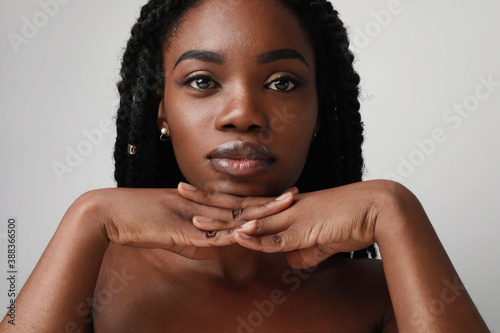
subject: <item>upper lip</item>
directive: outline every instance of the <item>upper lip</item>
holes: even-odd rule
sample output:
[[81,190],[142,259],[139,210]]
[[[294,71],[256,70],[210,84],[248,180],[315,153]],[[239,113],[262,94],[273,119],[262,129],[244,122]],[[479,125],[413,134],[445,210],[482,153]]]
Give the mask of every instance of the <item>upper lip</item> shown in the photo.
[[261,145],[252,142],[240,141],[230,141],[222,144],[213,150],[208,154],[208,158],[230,159],[241,160],[274,160],[275,158],[269,149]]

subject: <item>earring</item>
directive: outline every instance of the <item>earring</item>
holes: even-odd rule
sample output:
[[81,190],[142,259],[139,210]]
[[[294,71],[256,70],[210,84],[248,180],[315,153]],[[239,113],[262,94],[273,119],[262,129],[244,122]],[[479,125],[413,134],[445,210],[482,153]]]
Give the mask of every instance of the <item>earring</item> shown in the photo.
[[168,135],[168,130],[167,128],[163,128],[161,129],[161,133],[160,140],[163,142],[165,142],[170,140],[170,137]]
[[128,147],[128,151],[129,155],[136,155],[137,151],[137,146],[136,146],[129,144]]

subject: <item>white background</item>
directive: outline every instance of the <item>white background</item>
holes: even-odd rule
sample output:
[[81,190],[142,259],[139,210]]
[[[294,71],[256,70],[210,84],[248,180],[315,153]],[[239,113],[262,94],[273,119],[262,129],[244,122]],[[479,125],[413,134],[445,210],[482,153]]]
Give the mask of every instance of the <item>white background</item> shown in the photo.
[[[490,94],[474,106],[476,88],[481,84],[480,77],[500,83],[499,2],[494,0],[399,0],[336,0],[335,4],[349,28],[358,59],[356,65],[362,78],[362,112],[366,129],[365,155],[367,168],[366,179],[396,177],[419,197],[456,268],[491,330],[500,332],[500,319],[494,317],[500,309],[500,268],[498,254],[500,179],[498,172],[500,145],[498,130],[500,122],[500,87],[480,88],[481,94]],[[64,1],[44,23],[41,4],[35,1],[1,0],[0,5],[0,243],[0,271],[6,272],[6,226],[8,216],[18,217],[18,290],[30,274],[69,205],[82,193],[91,189],[114,186],[112,152],[115,134],[99,128],[101,121],[114,118],[117,102],[116,83],[120,66],[120,58],[132,25],[144,0]],[[55,174],[53,164],[67,165],[68,150],[86,149],[87,156],[72,161],[71,173]],[[27,21],[41,25],[16,51],[8,37],[12,33],[22,36]],[[441,129],[441,142],[423,152],[414,141],[427,142],[435,129]],[[468,103],[471,116],[451,119],[453,106]],[[0,284],[0,307],[7,306],[7,282],[2,277]],[[100,132],[90,144],[82,131]],[[413,169],[403,169],[403,163],[413,163]]]

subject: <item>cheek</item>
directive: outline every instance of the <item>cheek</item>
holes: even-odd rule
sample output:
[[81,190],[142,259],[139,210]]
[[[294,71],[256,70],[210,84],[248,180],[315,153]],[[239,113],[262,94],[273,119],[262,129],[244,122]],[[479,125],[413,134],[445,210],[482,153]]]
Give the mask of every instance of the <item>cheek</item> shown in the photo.
[[184,133],[188,133],[190,129],[202,127],[207,122],[206,110],[202,109],[197,105],[193,105],[184,98],[181,98],[179,93],[177,98],[173,98],[169,101],[166,101],[165,105],[167,120],[173,137],[182,137]]
[[314,93],[313,95],[306,95],[300,102],[288,107],[290,111],[284,109],[280,119],[283,123],[284,127],[290,127],[289,134],[295,138],[291,140],[298,144],[298,147],[309,147],[309,143],[312,137],[318,123],[318,103]]
[[201,99],[197,100],[181,92],[173,84],[165,90],[165,96],[170,96],[169,100],[165,100],[165,106],[167,121],[169,126],[174,147],[180,145],[203,143],[204,139],[213,123],[213,112],[214,108],[208,103],[202,103]]
[[178,165],[182,173],[189,183],[201,188],[206,188],[207,169],[209,170],[208,160],[205,158],[208,153],[221,142],[216,142],[216,136],[214,132],[214,123],[216,114],[217,106],[212,103],[202,102],[192,98],[185,98],[181,93],[171,94],[172,98],[167,102],[165,99],[165,107],[167,119],[171,134],[171,140]]
[[282,150],[283,161],[290,166],[295,166],[290,171],[299,176],[307,158],[312,138],[317,124],[318,114],[318,105],[314,96],[310,98],[304,98],[301,102],[287,108],[282,108],[280,115],[274,118],[274,131],[279,141],[276,142],[276,149]]
[[182,167],[192,165],[196,162],[197,151],[206,136],[207,124],[207,119],[202,118],[203,112],[200,110],[196,110],[192,108],[180,98],[174,98],[169,101],[165,101],[165,107],[168,125],[169,126],[172,143],[177,161],[182,172],[185,173]]

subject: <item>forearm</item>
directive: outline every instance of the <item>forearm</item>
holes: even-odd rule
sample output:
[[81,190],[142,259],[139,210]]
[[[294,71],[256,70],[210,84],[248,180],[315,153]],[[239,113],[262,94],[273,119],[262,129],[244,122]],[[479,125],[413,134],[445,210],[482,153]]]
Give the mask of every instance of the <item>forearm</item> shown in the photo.
[[16,300],[16,317],[15,326],[8,323],[9,317],[5,317],[0,327],[5,332],[13,331],[32,332],[73,332],[78,327],[83,327],[95,287],[101,264],[108,243],[99,225],[99,221],[102,217],[94,206],[92,194],[86,194],[75,202],[65,215],[52,239],[33,272]]
[[459,278],[423,209],[418,201],[411,192],[396,184],[391,184],[388,190],[391,195],[385,196],[378,204],[380,214],[377,219],[375,237],[380,249],[387,281],[399,329],[402,332],[488,332],[487,328]]

